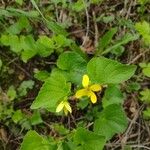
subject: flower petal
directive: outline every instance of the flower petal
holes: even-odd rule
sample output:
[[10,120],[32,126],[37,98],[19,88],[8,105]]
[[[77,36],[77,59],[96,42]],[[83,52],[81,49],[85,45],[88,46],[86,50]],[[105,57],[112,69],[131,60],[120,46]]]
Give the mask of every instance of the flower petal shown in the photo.
[[68,111],[64,106],[64,112],[66,116],[68,115]]
[[90,89],[95,92],[101,91],[102,87],[98,84],[94,84],[90,86]]
[[57,113],[61,111],[63,109],[64,105],[64,101],[63,101],[57,106],[56,111]]
[[88,75],[84,75],[82,81],[83,88],[84,86],[85,88],[88,87],[89,83],[89,79]]
[[66,110],[69,111],[71,113],[72,113],[72,109],[69,103],[68,102],[64,102],[64,109],[68,109]]
[[96,103],[97,102],[97,98],[94,92],[90,91],[89,93],[89,97],[90,97],[92,103]]
[[75,95],[76,98],[81,98],[83,96],[88,96],[88,93],[86,89],[80,89],[82,90],[78,90]]

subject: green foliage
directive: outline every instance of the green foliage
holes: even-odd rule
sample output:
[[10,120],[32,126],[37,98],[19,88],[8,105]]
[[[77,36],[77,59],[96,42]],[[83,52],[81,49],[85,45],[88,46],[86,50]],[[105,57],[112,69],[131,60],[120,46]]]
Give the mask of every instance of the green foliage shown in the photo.
[[30,80],[26,80],[28,81],[23,81],[20,85],[18,89],[18,92],[19,96],[25,96],[27,94],[28,90],[33,88],[34,84],[34,81]]
[[77,150],[103,150],[103,149],[105,142],[105,137],[102,136],[87,130],[83,128],[78,128],[74,136],[74,142],[78,145],[80,145],[77,148]]
[[138,3],[142,4],[140,5],[145,5],[146,3],[150,2],[150,0],[138,0]]
[[0,10],[0,17],[7,17],[5,18],[14,16],[17,17],[23,17],[34,18],[38,18],[39,14],[38,12],[34,10],[30,10],[26,11],[15,8],[9,7],[5,8],[1,7]]
[[136,34],[134,34],[126,33],[120,40],[116,41],[113,45],[109,47],[104,51],[103,50],[102,55],[106,54],[114,50],[115,49],[119,48],[119,47],[128,43],[132,41],[134,41],[138,39],[138,35]]
[[114,21],[115,17],[113,14],[112,15],[104,16],[102,17],[102,21],[105,23],[109,23],[113,21]]
[[101,38],[99,42],[98,49],[104,50],[110,43],[111,42],[113,37],[116,33],[117,32],[117,28],[111,28],[110,30],[105,33],[105,35]]
[[150,108],[147,108],[147,109],[143,111],[143,116],[144,114],[145,119],[150,119]]
[[57,123],[55,124],[53,124],[52,127],[58,134],[59,132],[59,135],[63,136],[69,134],[69,130],[62,125]]
[[143,41],[146,45],[149,45],[150,43],[150,26],[148,22],[144,21],[143,22],[139,22],[135,24],[135,27],[136,29],[142,37]]
[[148,103],[150,103],[150,89],[146,89],[140,92],[140,93],[142,97],[141,98],[142,101]]
[[2,35],[0,41],[3,45],[8,46],[10,46],[10,48],[13,52],[18,53],[20,52],[22,48],[20,44],[20,41],[17,35]]
[[11,34],[20,34],[23,29],[26,29],[27,31],[31,30],[31,27],[29,22],[27,18],[25,17],[20,17],[18,21],[17,22],[10,26],[9,27],[7,30],[8,33]]
[[32,131],[30,131],[25,135],[22,145],[21,143],[21,147],[20,150],[41,150],[39,149],[46,150],[54,150],[55,146],[56,145],[50,145],[47,139],[41,136],[37,133],[36,132],[31,130]]
[[68,34],[65,30],[65,29],[61,27],[63,26],[61,26],[57,23],[51,21],[47,21],[46,24],[48,28],[49,29],[53,32],[59,35],[60,33],[60,35],[64,35],[67,36]]
[[81,56],[78,53],[74,52],[64,52],[66,53],[62,53],[59,57],[57,61],[57,65],[59,69],[66,71],[68,74],[68,78],[69,78],[68,80],[73,82],[74,83],[80,84],[81,82],[82,76],[85,74],[86,70],[87,61]]
[[150,77],[150,63],[146,64],[147,63],[140,63],[139,65],[142,69],[143,74],[148,77]]
[[14,87],[15,86],[10,86],[7,92],[7,95],[10,100],[14,100],[15,99],[17,94],[16,95],[16,91]]
[[147,104],[147,106],[145,110],[143,110],[143,115],[145,118],[146,119],[150,119],[150,106],[149,108],[150,100],[150,89],[146,89],[142,91],[141,90],[140,95],[141,95],[140,100]]
[[41,81],[45,81],[50,75],[51,74],[44,70],[43,71],[35,70],[34,74],[35,72],[34,76],[35,78]]
[[150,108],[147,108],[147,109],[143,111],[143,116],[144,114],[145,119],[150,119]]
[[83,97],[79,102],[77,105],[77,106],[79,109],[83,109],[87,107],[89,103],[89,101],[87,97]]
[[104,108],[112,104],[122,104],[123,102],[123,97],[124,99],[123,95],[118,87],[114,85],[110,85],[112,86],[108,86],[105,92],[104,96],[102,100],[102,103]]
[[130,82],[127,87],[127,91],[129,92],[138,91],[141,87],[139,83],[137,82]]
[[17,4],[18,3],[20,5],[24,4],[23,3],[23,0],[15,0]]
[[80,12],[84,10],[86,10],[84,9],[88,6],[86,6],[87,4],[83,2],[85,1],[80,0],[78,0],[78,1],[74,3],[71,7],[73,8],[71,9],[77,12]]
[[31,118],[30,117],[30,121],[32,125],[36,125],[42,123],[44,121],[42,119],[39,111],[34,111],[34,112]]
[[[140,38],[134,32],[133,21],[122,18],[117,22],[118,17],[113,14],[106,13],[97,18],[98,8],[104,0],[93,0],[89,1],[79,0],[75,1],[61,0],[53,0],[49,1],[32,0],[27,4],[22,0],[15,0],[11,7],[8,3],[6,8],[0,7],[0,19],[1,29],[0,45],[4,54],[0,60],[0,69],[2,73],[2,91],[0,91],[0,121],[10,128],[13,127],[11,131],[15,135],[17,131],[22,137],[25,132],[27,132],[23,139],[20,150],[103,150],[106,143],[109,140],[116,134],[124,132],[127,126],[127,118],[122,108],[124,97],[122,92],[131,92],[140,90],[140,86],[129,81],[121,86],[119,85],[131,78],[135,74],[136,66],[123,64],[111,59],[118,59],[124,52],[127,53],[126,44]],[[136,23],[136,28],[145,41],[149,39],[150,28],[148,22]],[[83,75],[89,76],[89,85],[84,92],[88,93],[86,97],[77,98],[76,93],[83,87],[87,87],[83,83]],[[149,88],[141,92],[141,100],[149,104],[150,99]],[[96,46],[93,44],[97,43],[96,32],[102,34],[98,27],[104,24],[106,25],[102,30],[109,29],[99,40]],[[85,53],[87,52],[81,50],[80,46],[85,48],[89,46],[96,48],[95,55]],[[144,75],[149,77],[149,64],[141,66]],[[70,109],[69,113],[65,113],[70,116],[68,117],[58,111],[59,105],[62,111]],[[31,100],[38,90],[39,91],[30,108],[33,110],[27,109],[30,106]],[[89,99],[94,95],[98,102],[93,104]],[[139,0],[140,5],[144,5],[148,2],[144,0]],[[146,116],[149,116],[149,108],[142,113]],[[10,79],[5,84],[4,77],[9,75]],[[85,34],[91,40],[82,41]],[[45,137],[32,130],[42,131]],[[90,98],[88,92],[89,88],[93,95]],[[90,89],[95,82],[95,91]],[[138,83],[137,76],[135,76],[135,83]],[[27,71],[30,70],[30,75],[29,77]],[[125,29],[123,33],[119,29]],[[117,27],[110,25],[114,23]],[[100,56],[104,54],[107,58]],[[114,6],[111,11],[113,13]],[[11,78],[14,74],[15,78]],[[94,42],[94,34],[95,36],[95,43]],[[101,89],[98,92],[97,88]],[[94,10],[89,6],[91,5]],[[119,60],[123,59],[120,57]]]
[[54,49],[54,44],[52,40],[46,36],[39,36],[39,40],[38,38],[36,45],[37,43],[37,47],[38,51],[37,49],[39,55],[43,57],[47,57],[48,56],[52,53],[53,53]]
[[[25,62],[29,61],[28,60],[36,55],[38,55],[42,57],[46,57],[50,55],[54,52],[54,50],[59,53],[62,52],[64,47],[68,47],[71,45],[72,41],[66,38],[62,35],[54,36],[51,38],[48,37],[43,35],[38,37],[37,41],[35,41],[32,35],[23,36],[19,36],[11,34],[6,34],[8,35],[3,34],[0,39],[1,44],[5,46],[10,46],[10,50],[11,50],[19,55],[21,55],[22,60]],[[15,43],[17,44],[14,44]]]
[[31,108],[32,109],[43,108],[47,108],[51,111],[55,111],[57,105],[59,101],[61,101],[67,96],[70,94],[70,85],[67,81],[63,74],[57,72],[53,72],[50,77],[46,80],[39,93],[32,105]]
[[12,120],[16,123],[17,123],[23,119],[23,115],[21,111],[22,110],[19,110],[15,111],[12,117]]
[[104,109],[99,116],[99,119],[96,120],[94,124],[94,132],[100,135],[101,135],[105,136],[108,141],[114,134],[119,133],[124,131],[127,126],[127,119],[124,112],[123,111],[121,106],[116,104],[111,104],[113,105],[109,105],[106,107]]
[[105,33],[103,37],[99,40],[99,42],[96,53],[96,57],[98,55],[104,55],[110,52],[116,54],[114,53],[119,53],[115,51],[119,51],[121,53],[120,51],[124,52],[123,51],[122,49],[123,45],[124,45],[132,41],[134,41],[138,39],[138,35],[136,34],[127,33],[120,39],[114,42],[113,41],[113,45],[110,43],[112,43],[112,39],[116,33],[117,32],[117,28],[111,28],[110,30]]
[[117,84],[123,82],[127,80],[132,76],[133,76],[134,72],[135,72],[136,68],[134,65],[130,66],[122,64],[116,61],[108,59],[103,57],[98,57],[100,58],[95,58],[91,59],[87,66],[87,71],[89,75],[93,82],[97,83],[106,84]]
[[[11,118],[12,115],[13,113],[14,112],[13,107],[9,105],[9,103],[8,104],[5,104],[3,101],[0,102],[0,119],[2,121],[2,120],[5,120],[6,118]],[[1,94],[1,93],[0,93]],[[1,95],[0,96],[1,96]]]

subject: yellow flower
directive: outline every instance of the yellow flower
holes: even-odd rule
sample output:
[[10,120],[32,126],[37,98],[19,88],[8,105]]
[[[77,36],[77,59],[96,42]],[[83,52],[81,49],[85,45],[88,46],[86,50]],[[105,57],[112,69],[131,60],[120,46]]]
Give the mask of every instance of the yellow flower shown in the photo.
[[68,112],[72,113],[72,109],[68,101],[64,100],[65,101],[61,101],[57,107],[56,110],[57,113],[63,110],[66,116],[67,114],[68,116]]
[[75,95],[76,98],[80,98],[84,96],[86,96],[90,97],[92,103],[96,103],[97,102],[97,98],[95,93],[93,92],[97,92],[101,90],[103,88],[98,84],[89,85],[89,81],[90,83],[88,75],[84,75],[82,80],[82,84],[84,88],[77,91]]

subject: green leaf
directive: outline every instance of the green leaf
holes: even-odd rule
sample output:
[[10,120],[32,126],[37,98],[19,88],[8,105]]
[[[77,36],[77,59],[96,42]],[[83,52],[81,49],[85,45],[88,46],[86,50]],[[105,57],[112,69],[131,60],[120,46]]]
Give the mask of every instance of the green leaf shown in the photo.
[[143,63],[139,63],[139,65],[142,69],[143,68],[147,67],[147,65],[144,61]]
[[87,97],[83,97],[83,99],[82,97],[78,103],[77,102],[77,106],[79,109],[83,109],[87,107],[89,103],[89,98]]
[[112,14],[108,16],[104,16],[102,19],[103,22],[107,24],[112,22],[113,20],[114,22],[115,16]]
[[114,45],[109,47],[101,53],[103,55],[108,53],[115,49],[117,49],[117,48],[130,42],[138,39],[140,37],[136,34],[133,34],[127,33],[122,37],[123,38],[119,40],[114,44],[112,44]]
[[119,133],[124,132],[125,128],[126,130],[127,124],[127,118],[121,106],[116,104],[111,104],[113,105],[110,105],[104,108],[104,109],[99,116],[99,119],[96,120],[94,124],[94,132],[101,135],[105,136],[108,141],[114,134],[115,134]]
[[15,86],[10,86],[7,92],[7,96],[8,96],[10,100],[14,100],[16,97],[16,91],[14,87]]
[[86,70],[86,66],[87,64],[86,60],[77,53],[75,52],[66,52],[62,53],[59,57],[57,61],[57,65],[59,69],[60,68],[61,69],[69,72],[70,80],[74,83],[80,84],[81,82],[81,80],[84,73],[85,75]]
[[39,14],[38,12],[33,10],[29,11],[30,10],[26,11],[23,11],[23,10],[10,7],[6,8],[7,12],[0,8],[0,12],[3,11],[3,13],[1,14],[8,16],[6,17],[18,16],[16,17],[20,16],[23,16],[31,18],[36,18],[40,15]]
[[45,57],[49,56],[50,55],[54,52],[54,44],[52,40],[46,36],[39,36],[39,38],[36,43],[37,45],[37,47],[35,48],[39,49],[37,51],[40,56]]
[[106,48],[110,43],[111,42],[113,37],[116,33],[117,32],[117,28],[112,28],[107,32],[106,32],[104,36],[100,39],[98,47],[98,49],[102,50]]
[[141,87],[140,83],[134,81],[129,83],[128,82],[127,88],[127,92],[131,92],[129,93],[136,91],[138,91]]
[[27,61],[36,55],[36,53],[35,49],[32,49],[28,50],[24,50],[21,54],[21,58],[23,62],[27,63]]
[[60,134],[58,135],[62,135],[61,136],[69,134],[69,130],[62,125],[61,125],[57,123],[56,123],[52,125],[52,127],[54,130],[55,131],[58,133]]
[[150,117],[150,108],[147,108],[147,109],[143,111],[143,114],[145,119],[149,119]]
[[62,48],[67,47],[72,46],[70,45],[74,42],[72,40],[67,38],[63,35],[57,35],[56,37],[56,35],[52,37],[53,42],[55,43],[54,47],[57,53],[61,53],[65,50]]
[[18,110],[16,111],[15,111],[12,117],[12,120],[16,123],[20,122],[19,121],[23,119],[23,115],[21,111],[22,110]]
[[81,68],[82,70],[83,66],[87,65],[86,64],[86,60],[82,58],[79,54],[75,52],[72,52],[68,51],[70,52],[65,52],[60,55],[57,61],[57,65],[60,69],[65,70],[72,70],[78,68],[80,69]]
[[148,22],[144,21],[143,22],[139,22],[135,24],[135,27],[138,32],[143,36],[146,36],[144,35],[150,34],[150,26]]
[[20,5],[24,4],[23,3],[23,0],[15,0],[17,4],[18,3]]
[[87,6],[86,5],[88,4],[84,3],[84,2],[85,1],[79,0],[72,5],[71,6],[72,10],[77,11],[75,12],[80,12],[84,10]]
[[76,149],[81,150],[103,150],[104,145],[106,141],[105,139],[106,138],[93,132],[87,130],[83,128],[78,128],[76,132],[75,131],[74,140],[75,144],[78,145],[78,148]]
[[30,119],[32,125],[36,125],[42,123],[43,121],[41,117],[41,115],[39,111],[34,111],[34,112],[31,118]]
[[45,81],[50,75],[50,73],[44,70],[45,71],[35,71],[34,77],[39,80],[41,81]]
[[112,49],[111,53],[116,55],[118,57],[122,55],[122,54],[125,50],[126,49],[122,46],[120,46],[114,49]]
[[22,49],[22,45],[21,47],[20,41],[18,37],[19,36],[13,35],[2,35],[0,39],[0,42],[3,44],[1,45],[10,46],[10,48],[13,52],[18,53],[20,53]]
[[150,77],[150,67],[147,67],[142,70],[142,71],[145,76]]
[[31,109],[45,108],[49,108],[49,110],[54,111],[56,108],[57,103],[62,100],[63,100],[64,97],[68,96],[68,95],[70,92],[70,85],[67,81],[63,74],[62,74],[59,72],[52,72],[51,76],[46,80],[39,92],[38,95],[35,100],[31,106]]
[[139,3],[142,5],[146,5],[147,2],[148,4],[149,0],[138,0],[138,4]]
[[96,83],[103,84],[117,84],[123,82],[127,80],[133,76],[136,69],[136,66],[132,65],[128,65],[122,64],[116,61],[102,57],[98,57],[90,60],[87,66],[87,71],[89,75],[91,80]]
[[150,77],[150,63],[145,64],[147,63],[139,63],[139,65],[142,69],[143,74],[148,77]]
[[26,80],[28,81],[23,81],[20,85],[18,89],[18,92],[19,96],[25,96],[27,94],[28,90],[28,89],[32,89],[34,85],[35,82],[31,80]]
[[45,150],[55,150],[54,147],[56,148],[55,145],[51,145],[48,141],[49,140],[47,140],[41,136],[36,132],[31,130],[32,131],[30,131],[25,135],[22,145],[21,143],[21,147],[20,150],[42,150],[40,149]]
[[59,34],[66,36],[68,35],[68,34],[64,28],[62,28],[62,26],[55,22],[51,21],[46,21],[47,28],[56,34],[60,35]]
[[31,27],[27,18],[25,17],[20,17],[19,20],[8,28],[7,31],[9,34],[20,34],[21,31],[26,28],[27,30],[31,29]]
[[37,47],[34,39],[32,35],[27,35],[29,36],[21,36],[20,38],[20,42],[23,50],[21,54],[21,56],[22,60],[26,63],[28,60],[36,55],[38,51],[37,52]]
[[135,27],[137,31],[138,31],[140,35],[142,35],[143,40],[147,46],[148,45],[150,44],[150,24],[148,22],[144,21],[143,22],[139,22],[135,24]]
[[112,86],[108,86],[108,88],[106,90],[104,95],[102,99],[102,103],[104,108],[110,105],[115,104],[122,104],[123,102],[123,97],[124,99],[123,95],[120,90],[116,85],[110,85]]
[[141,99],[143,102],[150,103],[150,89],[146,89],[140,92],[141,97],[142,95]]

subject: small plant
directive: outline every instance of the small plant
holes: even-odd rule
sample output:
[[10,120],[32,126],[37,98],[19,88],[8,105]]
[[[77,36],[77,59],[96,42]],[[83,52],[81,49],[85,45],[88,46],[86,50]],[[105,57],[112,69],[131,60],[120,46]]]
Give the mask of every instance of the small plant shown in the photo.
[[142,68],[142,72],[145,76],[150,77],[150,63],[146,64],[147,63],[141,63],[138,65]]
[[144,43],[144,44],[148,46],[150,42],[150,24],[148,22],[144,21],[140,22],[139,22],[135,24],[135,28],[139,33],[142,37],[142,39]]
[[146,89],[140,92],[141,98],[140,98],[143,103],[147,104],[146,110],[143,111],[143,114],[145,118],[149,119],[150,117],[150,110],[149,106],[150,102],[150,89]]
[[[149,145],[148,131],[149,131],[146,121],[140,121],[143,116],[145,120],[150,120],[150,90],[149,85],[150,69],[149,56],[150,34],[150,28],[148,12],[149,5],[150,0],[124,1],[112,1],[111,3],[103,0],[55,0],[47,1],[34,0],[26,1],[22,0],[6,1],[3,0],[0,4],[0,28],[1,32],[0,39],[0,141],[0,149],[40,150],[92,150],[115,149],[142,149]],[[142,104],[143,113],[134,113],[140,111],[139,106]],[[139,63],[137,68],[135,64],[139,61],[144,63]],[[135,134],[138,130],[142,134]],[[115,141],[118,144],[110,144]],[[140,99],[139,103],[136,99]]]
[[[118,133],[123,132],[127,125],[127,119],[124,112],[122,108],[122,104],[123,98],[119,89],[116,85],[123,82],[127,80],[134,74],[136,67],[127,65],[121,64],[119,62],[102,57],[93,58],[88,62],[82,57],[78,53],[72,52],[63,52],[59,57],[57,61],[57,68],[53,69],[51,75],[45,81],[38,95],[35,100],[31,106],[31,109],[35,109],[44,108],[53,113],[57,115],[63,115],[63,113],[58,113],[63,111],[65,115],[70,115],[74,111],[72,108],[72,101],[79,103],[78,99],[83,99],[80,101],[84,101],[84,97],[89,98],[94,105],[91,105],[92,109],[102,107],[104,108],[101,110],[97,110],[98,116],[93,120],[94,124],[92,132],[90,130],[81,128],[77,128],[69,132],[66,137],[63,137],[63,140],[55,141],[56,140],[49,141],[45,138],[39,135],[34,131],[29,131],[25,137],[20,150],[32,149],[40,146],[43,149],[51,148],[55,147],[64,149],[65,144],[68,148],[71,143],[70,149],[84,149],[88,147],[94,150],[102,150],[107,140],[109,140],[114,134]],[[28,147],[29,142],[31,137],[32,138],[39,139],[40,143],[36,140],[32,140],[32,144]],[[105,92],[104,97],[100,98],[101,91]],[[72,61],[72,56],[76,57],[75,61]],[[75,89],[71,89],[71,85],[74,85]],[[74,75],[76,75],[76,80],[73,79]],[[85,109],[89,109],[88,104]],[[79,63],[83,62],[84,66]],[[82,84],[83,88],[80,88]]]

